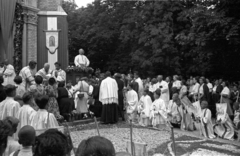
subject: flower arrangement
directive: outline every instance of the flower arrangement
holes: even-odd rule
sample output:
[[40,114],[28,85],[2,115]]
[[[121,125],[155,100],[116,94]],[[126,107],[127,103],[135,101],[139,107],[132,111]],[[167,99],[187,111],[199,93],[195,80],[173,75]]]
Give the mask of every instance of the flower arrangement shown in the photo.
[[91,74],[94,72],[94,69],[90,67],[84,67],[72,66],[68,66],[65,71],[67,72],[65,73],[70,73],[75,72],[82,73],[83,72]]

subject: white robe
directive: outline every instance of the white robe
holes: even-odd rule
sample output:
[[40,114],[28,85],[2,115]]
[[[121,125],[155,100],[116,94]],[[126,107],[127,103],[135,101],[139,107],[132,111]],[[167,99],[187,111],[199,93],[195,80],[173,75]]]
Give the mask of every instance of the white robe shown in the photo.
[[138,100],[138,94],[132,89],[133,90],[129,90],[126,94],[126,103],[128,103],[127,109],[127,113],[130,114],[134,112],[135,111],[136,111]]
[[150,109],[150,119],[152,119],[152,125],[155,126],[159,125],[160,124],[164,124],[166,123],[167,115],[167,111],[165,103],[160,97],[159,99],[157,99],[152,103],[152,107]]
[[[64,70],[60,69],[59,70],[55,70],[52,72],[52,76],[58,81],[60,82],[64,82],[65,81],[66,83],[66,72]],[[58,75],[57,78],[55,75],[57,74],[55,74],[57,71]]]
[[139,78],[138,78],[134,81],[137,82],[139,87],[138,90],[138,94],[139,98],[141,98],[143,94],[143,91],[144,89],[142,80]]
[[155,84],[151,85],[153,84],[149,85],[149,91],[153,93],[157,90],[155,89],[157,89]]
[[181,87],[181,81],[177,80],[173,82],[172,87],[172,88],[175,87],[178,89],[182,88]]
[[35,71],[31,70],[29,66],[24,67],[20,72],[19,75],[20,76],[22,77],[22,84],[21,84],[24,88],[25,86],[25,91],[26,89],[27,91],[30,86],[35,84],[35,78],[34,80]]
[[[158,82],[156,85],[156,88],[160,88],[161,90],[161,97],[160,98],[165,102],[166,108],[168,104],[170,99],[169,96],[169,92],[168,83],[165,81],[160,81],[162,82]],[[162,88],[159,87],[162,86]]]
[[48,113],[47,110],[43,109],[39,109],[35,114],[33,117],[32,121],[31,122],[31,126],[36,130],[38,130],[50,128],[57,128],[59,126],[57,121],[55,117],[52,113]]
[[103,105],[107,104],[111,104],[113,103],[118,104],[118,86],[116,80],[109,77],[108,77],[102,81],[100,86],[99,101],[102,102]]
[[[88,112],[87,101],[89,96],[88,95],[89,91],[89,87],[88,83],[87,83],[84,81],[79,81],[77,85],[74,88],[75,91],[79,91],[75,94],[75,107],[77,112],[80,113],[86,113]],[[79,93],[84,94],[84,97],[81,99],[78,98],[78,94],[81,94]]]
[[[177,109],[178,106],[177,105],[174,101],[173,103],[173,100],[170,100],[167,108],[167,113],[171,114],[171,116],[175,116],[179,113]],[[168,116],[170,117],[168,117],[171,122],[172,117]]]
[[234,135],[234,131],[233,124],[227,113],[226,112],[223,119],[219,124],[218,122],[215,126],[214,124],[214,132],[220,137],[226,139],[232,140]]
[[11,97],[7,97],[5,100],[0,103],[0,120],[2,120],[6,118],[8,116],[9,116],[13,117],[18,118],[19,108],[20,110],[20,104]]
[[7,65],[6,69],[3,74],[4,81],[3,86],[5,86],[9,84],[15,85],[14,84],[14,79],[16,75],[15,70],[13,66],[9,64],[10,65]]
[[33,118],[36,113],[36,112],[31,106],[27,105],[23,105],[20,109],[19,111],[18,118],[20,122],[19,123],[19,127],[21,128],[26,125],[30,125]]
[[139,99],[138,111],[140,114],[143,113],[145,117],[149,117],[150,115],[150,109],[152,106],[152,101],[150,97],[151,96],[145,95],[147,96],[142,96],[140,100]]
[[208,109],[203,109],[201,113],[201,117],[200,118],[201,122],[200,127],[201,132],[204,137],[212,139],[215,138],[214,132],[213,129],[212,118],[211,111]]
[[88,58],[84,55],[77,55],[74,60],[75,66],[79,66],[84,65],[85,66],[89,66],[90,62]]
[[49,69],[49,70],[47,73],[44,68],[40,69],[36,74],[36,76],[41,76],[43,79],[43,81],[47,81],[51,76],[52,71]]

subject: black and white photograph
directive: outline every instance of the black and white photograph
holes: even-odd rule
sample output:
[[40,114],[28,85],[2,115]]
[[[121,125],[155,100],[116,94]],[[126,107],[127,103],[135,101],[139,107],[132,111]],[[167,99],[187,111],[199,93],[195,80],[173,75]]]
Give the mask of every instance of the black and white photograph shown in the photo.
[[240,0],[0,0],[0,156],[240,156],[240,12]]

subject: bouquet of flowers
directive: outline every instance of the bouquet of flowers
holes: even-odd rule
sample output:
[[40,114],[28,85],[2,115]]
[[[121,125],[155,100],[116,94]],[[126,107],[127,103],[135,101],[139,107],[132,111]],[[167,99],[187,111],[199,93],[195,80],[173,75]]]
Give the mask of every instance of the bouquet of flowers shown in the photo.
[[85,72],[91,74],[92,74],[94,70],[92,69],[94,68],[88,67],[84,67],[72,66],[68,66],[65,71],[67,72],[65,73],[78,72]]

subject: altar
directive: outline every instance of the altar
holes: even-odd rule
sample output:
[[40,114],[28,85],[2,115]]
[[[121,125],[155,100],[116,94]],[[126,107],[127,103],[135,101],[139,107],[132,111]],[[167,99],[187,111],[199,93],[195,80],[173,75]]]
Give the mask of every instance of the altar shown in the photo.
[[78,80],[79,80],[84,77],[85,77],[89,78],[93,72],[94,71],[93,68],[89,67],[87,67],[84,69],[83,69],[80,67],[72,66],[68,66],[70,67],[66,68],[66,71],[65,69],[67,76],[67,82],[71,82],[72,84],[76,84]]

